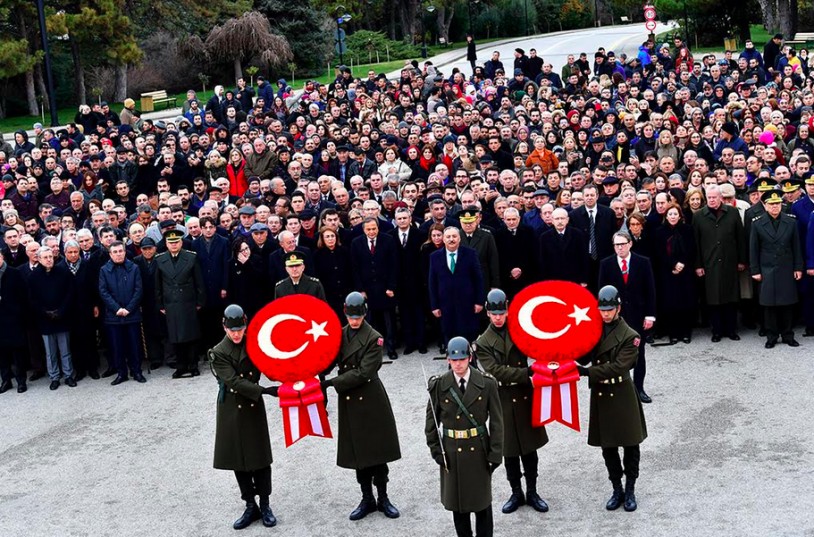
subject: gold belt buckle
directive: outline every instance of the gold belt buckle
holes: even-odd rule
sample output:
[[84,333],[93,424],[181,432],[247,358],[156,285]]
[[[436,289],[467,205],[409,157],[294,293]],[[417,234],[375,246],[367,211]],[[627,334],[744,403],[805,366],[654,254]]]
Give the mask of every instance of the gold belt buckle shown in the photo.
[[476,428],[473,428],[469,430],[469,433],[470,437],[477,437],[478,433],[478,432]]
[[468,431],[464,430],[456,430],[454,431],[455,437],[455,439],[467,439],[468,437]]

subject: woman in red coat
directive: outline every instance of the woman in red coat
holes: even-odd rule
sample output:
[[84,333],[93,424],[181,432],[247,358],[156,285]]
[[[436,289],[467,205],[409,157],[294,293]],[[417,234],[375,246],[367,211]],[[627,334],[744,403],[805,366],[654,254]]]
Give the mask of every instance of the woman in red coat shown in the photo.
[[246,161],[241,152],[237,149],[232,149],[229,154],[229,160],[226,169],[227,177],[230,182],[229,196],[242,197],[248,188],[248,179],[245,174],[245,169]]

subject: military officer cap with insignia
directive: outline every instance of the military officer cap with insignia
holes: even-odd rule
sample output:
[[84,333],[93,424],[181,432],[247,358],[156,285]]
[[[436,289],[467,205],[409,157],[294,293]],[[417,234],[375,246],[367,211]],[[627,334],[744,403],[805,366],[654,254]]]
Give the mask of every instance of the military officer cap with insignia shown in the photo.
[[782,182],[781,185],[782,191],[785,193],[793,193],[797,191],[801,186],[801,181],[794,179],[789,179]]
[[165,243],[174,243],[181,242],[183,238],[183,232],[176,229],[174,229],[167,232],[165,236]]
[[807,185],[814,185],[814,174],[809,174],[809,176],[804,179],[804,183]]
[[480,211],[477,207],[473,206],[469,206],[457,212],[457,216],[461,223],[471,223],[475,222]]
[[765,193],[761,196],[761,200],[766,204],[782,203],[783,201],[782,193],[778,190],[771,190],[773,191],[763,192]]
[[285,266],[290,267],[302,265],[304,264],[304,255],[302,252],[295,250],[285,256]]
[[765,179],[760,179],[755,182],[756,187],[758,192],[764,192],[773,190],[777,186],[776,182],[769,179],[763,178]]

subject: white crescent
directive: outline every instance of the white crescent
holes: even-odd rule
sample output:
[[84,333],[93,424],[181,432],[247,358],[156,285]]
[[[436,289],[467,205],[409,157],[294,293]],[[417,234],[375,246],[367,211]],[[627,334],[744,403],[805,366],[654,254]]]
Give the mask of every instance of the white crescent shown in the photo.
[[257,335],[258,345],[262,352],[271,358],[283,360],[290,359],[300,354],[308,346],[308,342],[304,343],[298,348],[289,352],[285,352],[277,349],[272,340],[272,333],[277,324],[290,320],[294,320],[305,323],[305,320],[297,315],[283,313],[274,316],[265,321],[259,330]]
[[571,327],[570,323],[560,330],[556,332],[547,332],[539,329],[532,321],[532,315],[537,306],[547,303],[556,303],[562,305],[566,303],[558,298],[550,296],[540,296],[531,299],[521,307],[518,313],[518,321],[522,329],[532,337],[543,340],[549,340],[558,338],[565,334]]

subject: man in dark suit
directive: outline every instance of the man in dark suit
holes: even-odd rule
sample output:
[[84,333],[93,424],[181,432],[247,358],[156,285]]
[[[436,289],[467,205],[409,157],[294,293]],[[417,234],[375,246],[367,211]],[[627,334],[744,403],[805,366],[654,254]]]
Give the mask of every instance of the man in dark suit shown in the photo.
[[651,399],[645,392],[643,384],[646,373],[644,333],[655,324],[656,305],[654,276],[650,262],[646,257],[631,253],[632,238],[625,232],[616,232],[612,237],[612,244],[616,254],[602,260],[599,273],[599,288],[612,284],[620,293],[622,304],[621,315],[628,325],[638,332],[642,340],[638,345],[639,356],[634,369],[634,385],[643,403],[651,403]]
[[598,191],[596,185],[590,184],[583,188],[584,205],[572,211],[570,218],[573,227],[582,231],[588,239],[588,251],[590,259],[589,265],[590,271],[588,283],[592,292],[598,291],[595,287],[599,270],[599,261],[613,254],[612,237],[616,229],[614,212],[609,208],[598,204]]
[[348,171],[346,173],[346,177],[349,178],[355,175],[360,175],[366,182],[377,169],[375,162],[367,158],[365,151],[361,148],[356,148],[354,151],[355,158],[354,162],[350,164]]
[[461,229],[461,245],[473,249],[477,252],[483,276],[484,294],[490,289],[500,287],[499,268],[499,256],[495,240],[490,232],[479,227],[480,211],[476,206],[468,206],[458,213]]
[[27,258],[25,254],[25,249],[19,245],[19,232],[16,228],[10,227],[4,231],[3,238],[5,245],[0,251],[4,257],[9,266],[16,268],[22,266],[27,262]]
[[197,313],[205,303],[206,291],[200,267],[196,260],[196,254],[182,248],[183,231],[172,230],[165,235],[168,251],[157,256],[156,285],[156,301],[160,311],[166,316],[168,331],[168,342],[174,345],[177,359],[177,367],[172,376],[177,379],[187,374],[198,377],[199,373],[194,353],[195,345],[201,334]]
[[5,258],[5,253],[0,250],[0,324],[3,328],[0,332],[0,377],[3,381],[0,385],[0,394],[12,389],[12,376],[16,377],[18,394],[27,391],[25,357],[24,349],[26,345],[25,313],[28,306],[28,300],[25,282],[17,269],[9,265]]
[[217,225],[213,217],[205,217],[200,220],[202,235],[192,242],[192,251],[196,253],[196,259],[201,269],[206,289],[206,305],[198,312],[203,334],[198,350],[198,355],[203,355],[207,349],[214,347],[220,340],[220,329],[222,322],[222,313],[225,306],[226,291],[228,287],[229,260],[231,256],[228,240],[217,234]]
[[397,227],[389,232],[396,242],[398,273],[396,291],[396,297],[404,338],[404,354],[409,354],[417,350],[423,354],[427,352],[424,330],[425,321],[421,297],[418,291],[423,288],[420,266],[421,262],[420,250],[425,238],[413,223],[409,209],[402,207],[395,210],[395,222]]
[[586,287],[589,283],[590,261],[587,238],[581,230],[569,225],[569,214],[564,208],[556,208],[552,214],[553,228],[540,236],[539,261],[540,279],[545,280],[561,280],[574,282]]
[[430,307],[433,315],[441,320],[444,342],[456,336],[465,337],[468,341],[472,341],[478,336],[478,315],[483,309],[485,294],[480,263],[474,250],[470,248],[461,246],[460,229],[449,227],[444,230],[443,238],[445,247],[431,254],[429,276]]
[[533,249],[528,246],[534,243],[535,237],[533,230],[522,224],[518,210],[514,208],[507,208],[503,215],[503,225],[496,231],[495,236],[499,260],[499,272],[501,287],[506,293],[509,298],[513,298],[519,291],[536,280],[537,276],[537,256]]
[[368,315],[372,326],[384,336],[386,350],[390,359],[398,359],[395,349],[395,334],[396,330],[395,317],[395,293],[398,277],[396,244],[392,236],[379,233],[379,223],[377,218],[366,218],[363,223],[364,235],[353,240],[351,244],[351,256],[355,289],[359,290],[366,298],[369,309]]

